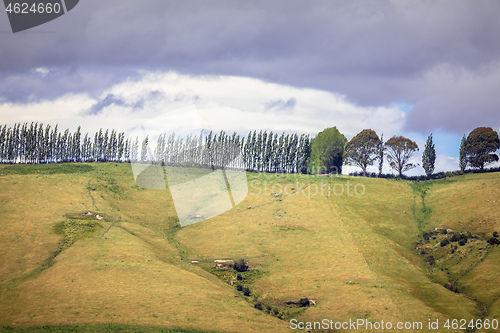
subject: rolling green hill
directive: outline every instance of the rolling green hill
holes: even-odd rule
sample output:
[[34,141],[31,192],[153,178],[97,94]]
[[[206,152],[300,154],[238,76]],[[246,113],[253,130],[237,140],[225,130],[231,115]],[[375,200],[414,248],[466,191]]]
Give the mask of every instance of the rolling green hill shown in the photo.
[[[0,241],[2,252],[0,259],[0,323],[5,331],[20,330],[57,331],[59,325],[69,325],[76,331],[159,331],[163,329],[217,332],[290,332],[290,319],[308,323],[325,319],[341,322],[360,319],[376,322],[422,322],[424,327],[413,331],[429,331],[427,322],[439,320],[442,331],[460,331],[442,328],[447,319],[500,319],[500,248],[487,242],[500,227],[500,173],[472,174],[441,180],[416,183],[384,179],[248,173],[249,193],[243,202],[221,215],[180,229],[169,190],[144,190],[136,185],[129,164],[0,165]],[[240,274],[213,268],[215,259],[246,259],[251,269]],[[316,303],[308,307],[293,305],[303,297]],[[237,285],[248,289],[248,297]]]

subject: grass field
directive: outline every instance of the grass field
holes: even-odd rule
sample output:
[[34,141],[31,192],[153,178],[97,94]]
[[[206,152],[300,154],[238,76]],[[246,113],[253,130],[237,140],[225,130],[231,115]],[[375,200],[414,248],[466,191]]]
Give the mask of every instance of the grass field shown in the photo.
[[[228,212],[181,229],[169,190],[149,190],[136,186],[129,164],[102,164],[22,165],[0,165],[0,242],[2,250],[0,267],[0,331],[13,332],[108,332],[162,332],[272,332],[291,331],[289,320],[293,318],[303,322],[327,319],[337,321],[364,319],[374,322],[422,322],[424,327],[413,331],[428,331],[427,322],[438,320],[442,325],[449,319],[500,319],[500,248],[486,242],[500,227],[500,173],[472,174],[441,180],[416,183],[382,179],[248,173],[249,192],[245,200]],[[235,273],[212,270],[214,259],[245,259],[251,268],[238,283]],[[454,242],[442,247],[440,242],[454,233],[468,235],[468,243],[462,246]],[[303,309],[285,303],[305,298],[314,300],[316,304]],[[451,230],[446,234],[437,234],[423,239],[436,228]],[[249,288],[250,297],[235,289],[237,283]],[[256,301],[263,305],[263,312],[253,307]],[[458,293],[445,288],[445,284],[453,285]],[[429,264],[430,254],[435,260]]]

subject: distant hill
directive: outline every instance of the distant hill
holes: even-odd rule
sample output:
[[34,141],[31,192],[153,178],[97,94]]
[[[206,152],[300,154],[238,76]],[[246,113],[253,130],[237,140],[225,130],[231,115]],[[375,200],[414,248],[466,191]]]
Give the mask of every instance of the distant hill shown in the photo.
[[[142,189],[135,184],[130,165],[118,163],[0,165],[0,247],[0,326],[20,331],[37,329],[41,332],[58,330],[57,325],[72,325],[70,329],[102,332],[117,329],[155,332],[165,328],[217,332],[288,332],[293,318],[298,322],[366,320],[373,322],[423,322],[423,331],[429,331],[427,322],[439,320],[441,330],[448,319],[500,319],[500,248],[490,240],[500,228],[500,173],[473,174],[423,182],[345,176],[327,177],[306,175],[248,173],[249,193],[243,202],[221,215],[181,229],[169,191]],[[249,269],[239,273],[231,269],[237,259],[244,259]],[[310,301],[309,306],[300,306],[305,298]]]

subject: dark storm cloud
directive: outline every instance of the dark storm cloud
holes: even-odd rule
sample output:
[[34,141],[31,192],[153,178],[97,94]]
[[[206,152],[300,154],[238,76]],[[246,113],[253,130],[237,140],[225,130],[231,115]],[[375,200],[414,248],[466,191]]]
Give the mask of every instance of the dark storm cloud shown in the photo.
[[104,109],[112,105],[122,106],[126,105],[126,102],[120,97],[118,97],[113,94],[107,94],[104,99],[100,100],[90,108],[86,114],[87,115],[96,115],[100,113]]
[[[187,74],[240,75],[296,86],[316,88],[341,93],[349,100],[361,105],[388,105],[396,103],[416,104],[408,116],[407,129],[424,133],[436,128],[461,131],[476,125],[500,126],[500,119],[493,113],[498,102],[500,55],[500,24],[498,20],[500,2],[496,1],[284,1],[178,1],[84,0],[67,15],[37,28],[17,34],[5,33],[10,30],[5,19],[0,21],[0,98],[12,101],[57,97],[65,93],[82,91],[94,94],[143,70],[172,70]],[[39,66],[59,71],[61,77],[37,76],[31,71]]]
[[138,109],[142,109],[146,101],[156,100],[157,99],[163,97],[163,95],[160,91],[154,90],[144,95],[144,96],[133,102],[128,102],[121,96],[117,96],[111,93],[106,95],[104,98],[98,100],[96,104],[92,105],[90,109],[85,112],[84,111],[84,115],[95,115],[99,114],[106,108],[113,105],[118,106],[122,106],[132,108],[133,110]]
[[36,67],[27,67],[25,71],[12,71],[4,70],[0,71],[0,100],[4,99],[10,102],[16,103],[35,102],[46,99],[51,100],[69,93],[86,93],[94,97],[101,95],[103,90],[116,83],[140,78],[137,71],[124,68],[97,68],[51,66],[43,69],[49,72],[45,74],[36,70],[38,63]]

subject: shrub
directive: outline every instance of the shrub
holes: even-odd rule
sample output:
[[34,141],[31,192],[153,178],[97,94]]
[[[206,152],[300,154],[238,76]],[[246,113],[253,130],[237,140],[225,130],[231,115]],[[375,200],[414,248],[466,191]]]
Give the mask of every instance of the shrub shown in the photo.
[[308,307],[310,304],[310,302],[308,298],[301,298],[299,301],[299,306],[302,307]]
[[251,294],[250,290],[248,288],[244,287],[242,289],[244,296],[250,296]]
[[248,270],[248,266],[246,261],[243,259],[237,259],[234,265],[234,270],[238,271],[239,272],[244,272]]
[[500,240],[498,238],[492,237],[490,238],[489,238],[487,242],[491,245],[496,245],[500,244]]
[[254,308],[256,308],[258,310],[262,311],[264,309],[262,303],[258,302],[257,302],[255,303],[254,304]]
[[450,242],[457,242],[461,240],[467,239],[468,238],[467,235],[464,234],[454,233],[450,239],[449,238]]
[[435,259],[433,255],[430,255],[426,257],[426,260],[431,266],[435,264]]
[[467,238],[464,238],[460,240],[458,244],[461,246],[464,246],[467,242]]
[[239,291],[242,291],[243,289],[244,288],[240,285],[236,285],[236,289]]
[[242,276],[239,272],[237,275],[237,280],[239,281],[243,280]]
[[493,233],[493,237],[496,237],[494,238],[499,237],[499,235],[498,231],[494,231]]
[[455,293],[458,293],[459,292],[457,287],[451,284],[447,283],[443,286],[447,289]]
[[440,246],[443,247],[449,244],[449,241],[446,239],[445,239],[440,242]]

